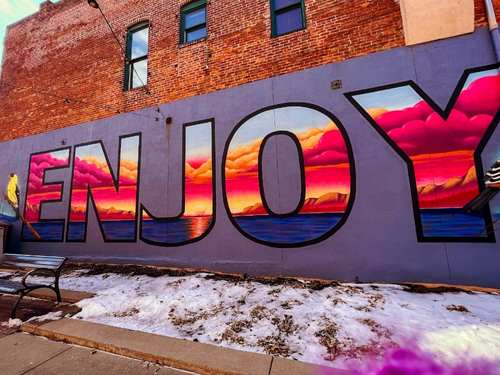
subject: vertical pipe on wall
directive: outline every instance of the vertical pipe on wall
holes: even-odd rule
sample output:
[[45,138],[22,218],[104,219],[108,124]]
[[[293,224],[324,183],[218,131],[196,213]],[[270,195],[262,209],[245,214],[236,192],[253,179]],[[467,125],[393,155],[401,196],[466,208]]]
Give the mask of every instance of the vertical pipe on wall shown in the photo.
[[497,60],[500,61],[500,34],[494,8],[491,0],[485,0],[486,9],[488,20],[489,27],[492,40]]

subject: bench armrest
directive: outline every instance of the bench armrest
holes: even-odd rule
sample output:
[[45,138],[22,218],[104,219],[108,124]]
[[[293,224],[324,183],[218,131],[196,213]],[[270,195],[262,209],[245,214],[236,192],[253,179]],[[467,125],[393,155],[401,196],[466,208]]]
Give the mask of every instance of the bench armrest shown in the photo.
[[47,273],[51,273],[53,277],[57,277],[58,272],[55,270],[41,268],[37,268],[30,271],[25,274],[22,279],[22,283],[25,288],[29,287],[28,286],[26,282],[28,278],[29,277],[34,275],[38,273],[42,273],[46,275]]

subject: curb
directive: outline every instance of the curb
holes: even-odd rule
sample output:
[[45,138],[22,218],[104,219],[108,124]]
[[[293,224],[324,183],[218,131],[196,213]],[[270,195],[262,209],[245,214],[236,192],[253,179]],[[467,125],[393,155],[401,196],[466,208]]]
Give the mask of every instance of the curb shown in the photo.
[[[61,289],[61,297],[63,302],[74,304],[84,299],[91,298],[95,296],[95,294],[86,292],[81,292],[64,289]],[[26,296],[36,298],[43,299],[53,301],[57,300],[55,293],[51,290],[47,288],[43,289],[40,289],[33,291]]]
[[20,326],[23,332],[45,337],[49,339],[95,349],[123,356],[206,375],[234,375],[238,374],[267,375],[315,375],[319,374],[330,375],[348,375],[348,372],[281,358],[277,358],[267,355],[230,349],[208,344],[194,342],[186,340],[115,327],[73,319],[64,319],[39,325],[27,323]]

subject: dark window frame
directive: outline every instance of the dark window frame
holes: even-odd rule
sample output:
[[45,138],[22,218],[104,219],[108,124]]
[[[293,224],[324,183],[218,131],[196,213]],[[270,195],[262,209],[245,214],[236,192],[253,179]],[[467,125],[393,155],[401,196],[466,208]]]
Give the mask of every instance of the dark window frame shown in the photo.
[[145,87],[147,87],[148,81],[146,76],[146,82],[141,82],[144,84],[133,88],[133,79],[134,71],[133,66],[137,63],[146,60],[146,64],[148,64],[149,52],[149,29],[148,31],[147,53],[132,59],[132,39],[134,34],[147,28],[148,30],[150,27],[149,21],[143,21],[133,25],[128,28],[126,38],[125,61],[124,77],[123,88],[124,91],[128,91]]
[[[277,9],[276,7],[275,0],[270,0],[271,16],[271,37],[277,37],[285,35],[302,30],[307,29],[307,21],[305,7],[305,0],[297,0],[297,2]],[[295,30],[290,31],[283,33],[277,33],[277,24],[276,19],[278,15],[283,14],[287,12],[300,7],[301,13],[302,23],[302,27]]]
[[[180,10],[180,23],[179,44],[184,45],[194,43],[206,39],[208,35],[208,24],[207,26],[208,11],[207,0],[196,0],[188,3],[182,6]],[[193,26],[187,29],[185,28],[186,15],[197,10],[205,8],[205,18],[204,22]],[[191,41],[187,41],[187,33],[199,30],[205,28],[205,36],[199,38]]]

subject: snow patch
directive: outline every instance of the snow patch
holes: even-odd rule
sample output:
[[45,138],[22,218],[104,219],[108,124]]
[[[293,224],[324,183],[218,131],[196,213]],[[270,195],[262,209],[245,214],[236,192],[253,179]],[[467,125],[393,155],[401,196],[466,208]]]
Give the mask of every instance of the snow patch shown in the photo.
[[86,275],[84,270],[61,276],[60,284],[62,288],[95,293],[94,297],[80,301],[78,305],[82,310],[74,318],[140,331],[215,344],[236,349],[270,354],[333,367],[349,367],[370,357],[383,355],[388,348],[412,345],[435,354],[440,361],[454,363],[464,358],[485,358],[491,360],[500,360],[500,295],[483,293],[409,293],[403,286],[382,284],[342,284],[314,290],[301,283],[272,285],[251,281],[216,280],[205,273],[179,277],[167,276],[156,277],[119,275],[115,274]]

